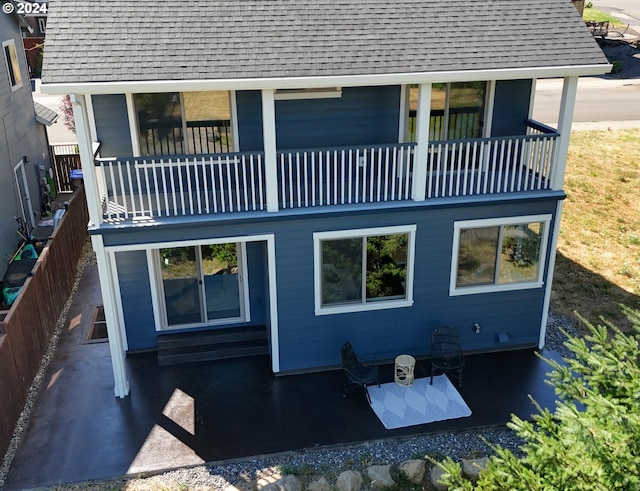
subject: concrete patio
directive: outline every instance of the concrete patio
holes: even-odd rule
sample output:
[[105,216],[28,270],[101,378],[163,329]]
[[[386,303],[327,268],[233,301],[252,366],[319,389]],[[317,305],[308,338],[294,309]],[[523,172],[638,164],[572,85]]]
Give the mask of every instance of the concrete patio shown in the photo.
[[[387,431],[370,408],[363,393],[355,390],[343,399],[344,375],[338,370],[310,374],[275,377],[271,372],[268,356],[158,367],[155,353],[131,354],[126,361],[132,393],[125,399],[115,399],[108,346],[106,342],[87,341],[96,306],[101,305],[96,266],[88,266],[85,270],[56,353],[47,371],[23,440],[12,463],[5,489],[12,490],[134,474],[203,463],[290,451],[319,446],[354,443],[368,440],[457,431],[505,424],[513,413],[525,418],[535,411],[529,399],[529,393],[543,406],[552,406],[555,399],[553,389],[543,381],[550,368],[530,350],[507,353],[467,356],[461,395],[473,412],[470,417]],[[393,380],[393,367],[380,366],[382,383]],[[422,361],[416,369],[417,377],[429,370],[429,361]],[[544,356],[558,358],[555,352],[545,352]]]

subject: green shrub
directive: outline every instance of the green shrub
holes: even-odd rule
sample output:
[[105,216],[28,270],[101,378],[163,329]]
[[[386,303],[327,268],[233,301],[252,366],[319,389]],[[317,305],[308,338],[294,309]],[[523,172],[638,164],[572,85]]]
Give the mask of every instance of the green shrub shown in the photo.
[[448,460],[442,466],[447,472],[442,478],[452,489],[469,490],[580,490],[640,490],[640,369],[639,364],[640,312],[623,308],[633,325],[632,334],[626,334],[603,319],[604,325],[594,326],[583,320],[590,334],[584,338],[569,337],[566,346],[575,354],[575,358],[568,358],[563,365],[551,360],[545,360],[553,367],[548,383],[554,386],[559,399],[554,412],[539,407],[532,421],[525,421],[513,415],[509,425],[525,442],[521,449],[524,457],[516,458],[511,451],[493,446],[495,452],[476,484],[463,478],[459,464]]

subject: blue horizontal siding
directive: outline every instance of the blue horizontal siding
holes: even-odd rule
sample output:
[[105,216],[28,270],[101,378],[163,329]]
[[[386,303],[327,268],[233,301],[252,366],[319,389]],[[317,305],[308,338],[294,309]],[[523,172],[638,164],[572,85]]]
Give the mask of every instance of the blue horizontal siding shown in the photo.
[[92,103],[95,120],[96,131],[98,140],[101,144],[100,153],[102,157],[112,157],[133,155],[126,100],[125,94],[103,94],[103,95],[92,95]]
[[342,97],[325,99],[279,100],[275,102],[277,145],[278,150],[308,148],[397,143],[398,139],[400,100],[400,86],[383,86],[377,87],[342,88]]
[[[135,230],[105,237],[108,242],[172,241],[274,233],[276,246],[278,315],[281,370],[286,371],[335,366],[339,363],[338,354],[342,343],[349,339],[360,354],[370,359],[390,359],[401,353],[427,355],[431,330],[436,326],[447,325],[460,329],[464,350],[493,350],[537,344],[544,300],[544,287],[524,290],[449,297],[449,287],[454,221],[536,214],[555,214],[557,198],[547,200],[524,201],[480,206],[475,205],[408,209],[385,213],[347,213],[238,224],[213,222],[196,227],[172,228],[159,227],[146,231]],[[318,316],[314,315],[313,266],[313,232],[393,226],[403,224],[417,224],[414,293],[414,306],[405,308]],[[248,246],[250,281],[262,284],[262,290],[250,286],[266,316],[268,299],[264,283],[266,279],[266,263],[264,259],[264,245],[257,243]],[[497,333],[509,333],[509,344],[499,344]],[[481,332],[476,335],[471,327],[475,321],[481,324]],[[148,312],[149,307],[141,305],[139,299],[134,308]],[[127,329],[139,329],[128,324]]]
[[[277,149],[282,150],[290,149],[397,143],[398,139],[400,100],[400,86],[383,86],[375,87],[343,88],[341,98],[317,99],[275,100]],[[240,150],[245,151],[263,151],[262,106],[260,91],[243,91],[236,93]]]
[[532,80],[526,79],[521,80],[509,80],[497,81],[496,85],[491,133],[492,137],[519,135],[526,134],[526,122],[529,116],[529,112],[530,96],[532,88]]
[[145,251],[116,252],[116,262],[125,323],[129,350],[140,350],[155,347],[157,343],[157,339],[154,320],[146,255]]

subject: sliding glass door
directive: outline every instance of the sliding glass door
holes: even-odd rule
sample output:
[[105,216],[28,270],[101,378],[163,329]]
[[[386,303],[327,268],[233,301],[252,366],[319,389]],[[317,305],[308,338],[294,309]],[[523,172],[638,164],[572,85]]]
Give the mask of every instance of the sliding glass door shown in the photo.
[[242,285],[242,244],[230,243],[165,248],[157,250],[160,274],[160,284],[166,317],[166,328],[198,326],[245,319],[244,298],[245,294]]

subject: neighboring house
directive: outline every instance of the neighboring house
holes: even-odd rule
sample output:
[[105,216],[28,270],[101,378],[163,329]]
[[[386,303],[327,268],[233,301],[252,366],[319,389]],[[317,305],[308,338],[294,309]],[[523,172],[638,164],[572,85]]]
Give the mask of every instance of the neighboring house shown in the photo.
[[[236,337],[239,327],[266,325],[273,373],[294,373],[338,366],[340,346],[348,339],[367,359],[388,360],[401,353],[428,355],[432,327],[446,325],[458,328],[466,352],[483,352],[543,346],[562,203],[564,173],[578,76],[603,74],[611,68],[571,3],[565,0],[376,0],[114,1],[50,0],[42,91],[54,94],[71,93],[90,215],[90,232],[97,257],[118,397],[128,393],[124,353],[155,349],[181,332],[180,342],[197,346],[177,360],[207,358],[207,338],[222,332]],[[564,77],[558,129],[531,120],[536,78]]]
[[[31,14],[24,16],[24,22],[25,26],[22,30],[23,44],[31,77],[40,77],[41,73],[47,19],[46,15],[48,3],[44,2],[40,3],[34,2],[29,4],[25,3],[23,5],[31,5]],[[34,9],[38,11],[34,14]]]
[[56,113],[38,104],[34,105],[25,55],[20,30],[20,20],[15,15],[2,13],[0,17],[0,43],[2,47],[0,66],[0,156],[0,229],[0,271],[4,271],[9,260],[17,249],[20,239],[16,232],[18,225],[14,217],[22,217],[32,227],[36,225],[41,213],[41,174],[50,168],[50,158],[45,126],[53,123],[57,117]]

